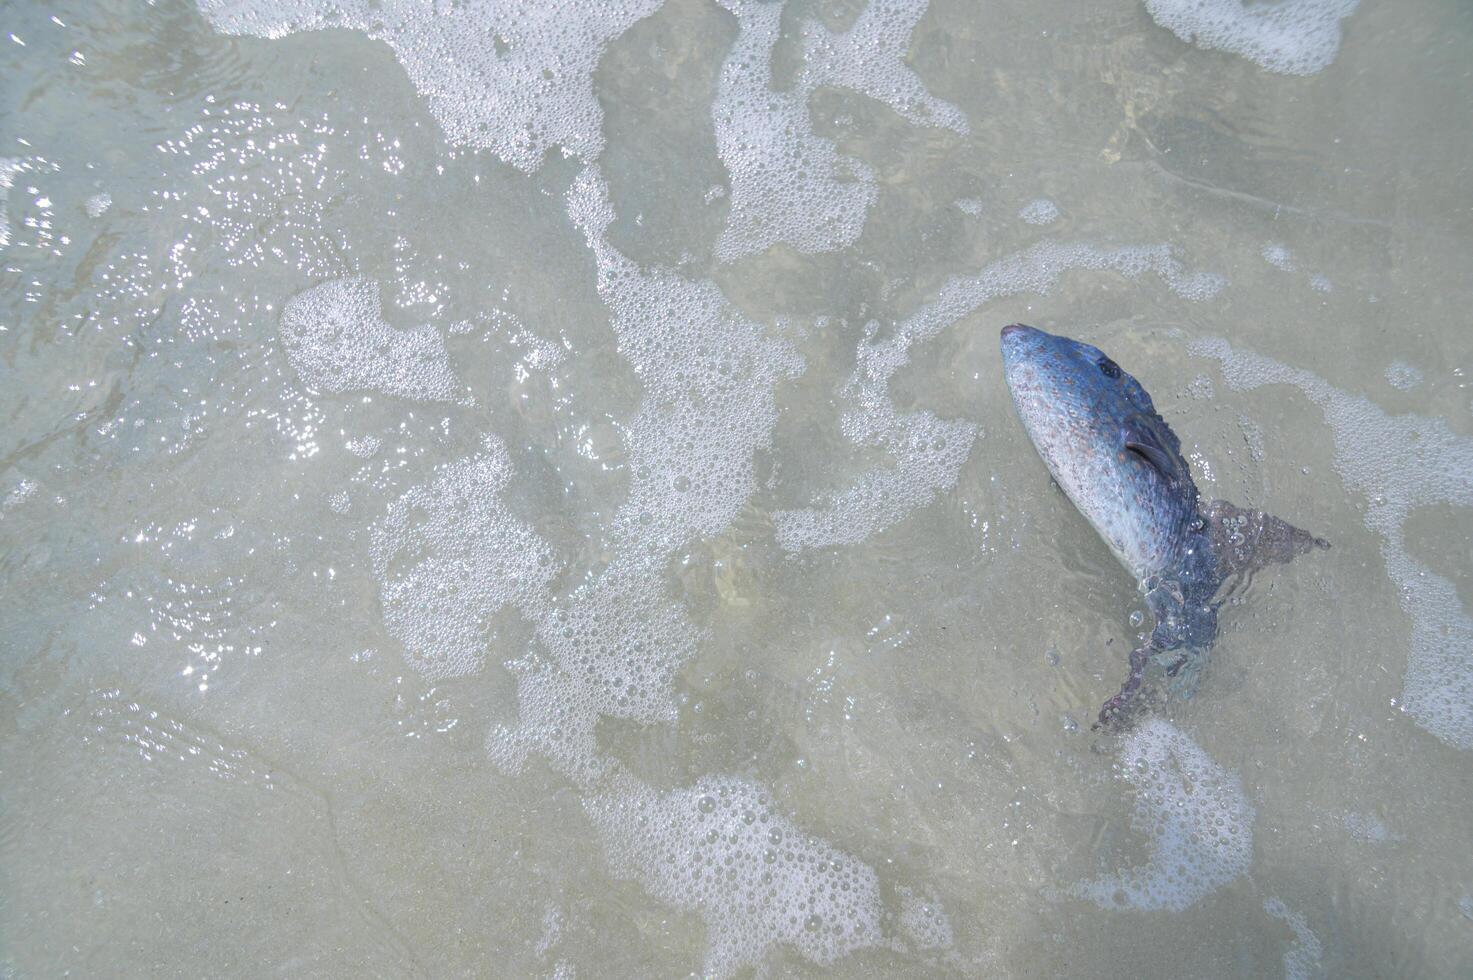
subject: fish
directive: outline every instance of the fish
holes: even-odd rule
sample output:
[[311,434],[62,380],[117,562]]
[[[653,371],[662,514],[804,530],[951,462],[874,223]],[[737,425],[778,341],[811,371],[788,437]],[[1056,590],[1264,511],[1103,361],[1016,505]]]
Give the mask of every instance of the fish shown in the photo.
[[1219,608],[1235,583],[1260,568],[1328,547],[1330,543],[1275,516],[1219,500],[1202,501],[1177,436],[1156,409],[1145,388],[1098,347],[1021,324],[1010,324],[1000,330],[1004,376],[1019,420],[1056,483],[1137,582],[1155,622],[1129,655],[1129,672],[1118,693],[1103,704],[1095,729],[1127,729],[1142,708],[1144,679],[1152,660],[1164,661],[1170,678],[1190,663],[1201,664],[1217,636]]

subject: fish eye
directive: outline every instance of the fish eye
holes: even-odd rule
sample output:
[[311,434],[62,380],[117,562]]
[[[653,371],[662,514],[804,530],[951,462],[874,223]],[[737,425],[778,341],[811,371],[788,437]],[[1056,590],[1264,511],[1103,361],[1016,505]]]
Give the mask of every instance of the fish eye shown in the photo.
[[1104,375],[1112,379],[1120,378],[1121,370],[1114,361],[1107,357],[1103,357],[1098,362],[1098,366]]

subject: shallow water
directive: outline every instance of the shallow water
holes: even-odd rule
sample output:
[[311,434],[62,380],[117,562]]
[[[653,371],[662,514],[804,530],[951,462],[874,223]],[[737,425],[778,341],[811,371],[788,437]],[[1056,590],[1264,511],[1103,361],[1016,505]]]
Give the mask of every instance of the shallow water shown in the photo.
[[[898,976],[1446,976],[1473,973],[1473,518],[1473,216],[1466,204],[1473,131],[1473,16],[1464,4],[1300,1],[1273,14],[1233,3],[593,0],[525,13],[498,2],[109,1],[8,5],[0,31],[0,616],[0,964],[6,976]],[[1193,697],[1171,696],[1128,737],[1091,733],[1088,722],[1118,684],[1145,605],[1106,547],[1054,487],[1013,414],[1000,371],[997,328],[1018,319],[1098,343],[1144,383],[1182,440],[1204,494],[1267,509],[1331,540],[1334,548],[1258,574],[1223,610],[1221,634]]]

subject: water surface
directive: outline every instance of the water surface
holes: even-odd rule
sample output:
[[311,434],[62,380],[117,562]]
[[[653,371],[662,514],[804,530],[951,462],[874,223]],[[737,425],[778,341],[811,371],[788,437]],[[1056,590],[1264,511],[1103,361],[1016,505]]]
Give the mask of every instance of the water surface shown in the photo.
[[[0,703],[0,961],[7,976],[1449,976],[1473,972],[1473,572],[1472,212],[1473,15],[1457,2],[974,3],[967,0],[581,0],[575,3],[106,0],[6,6],[0,33]],[[1181,439],[1203,494],[1269,510],[1332,541],[1333,548],[1257,575],[1222,612],[1222,633],[1193,697],[1171,696],[1130,736],[1091,733],[1088,722],[1121,681],[1145,603],[1033,453],[1002,385],[997,330],[1017,320],[1096,342],[1141,380]]]

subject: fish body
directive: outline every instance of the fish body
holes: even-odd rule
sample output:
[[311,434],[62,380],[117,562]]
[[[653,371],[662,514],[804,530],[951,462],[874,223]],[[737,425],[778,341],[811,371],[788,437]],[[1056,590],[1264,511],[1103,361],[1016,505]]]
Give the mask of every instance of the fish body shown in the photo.
[[1218,591],[1226,579],[1269,562],[1286,560],[1324,542],[1270,515],[1219,502],[1203,505],[1177,438],[1139,382],[1097,347],[1016,323],[1002,329],[1001,342],[1004,373],[1019,418],[1057,484],[1091,524],[1138,583],[1156,620],[1148,640],[1132,653],[1130,679],[1101,712],[1101,724],[1119,724],[1131,715],[1147,664],[1153,655],[1175,651],[1171,671],[1179,669],[1194,653],[1206,653],[1217,633]]

